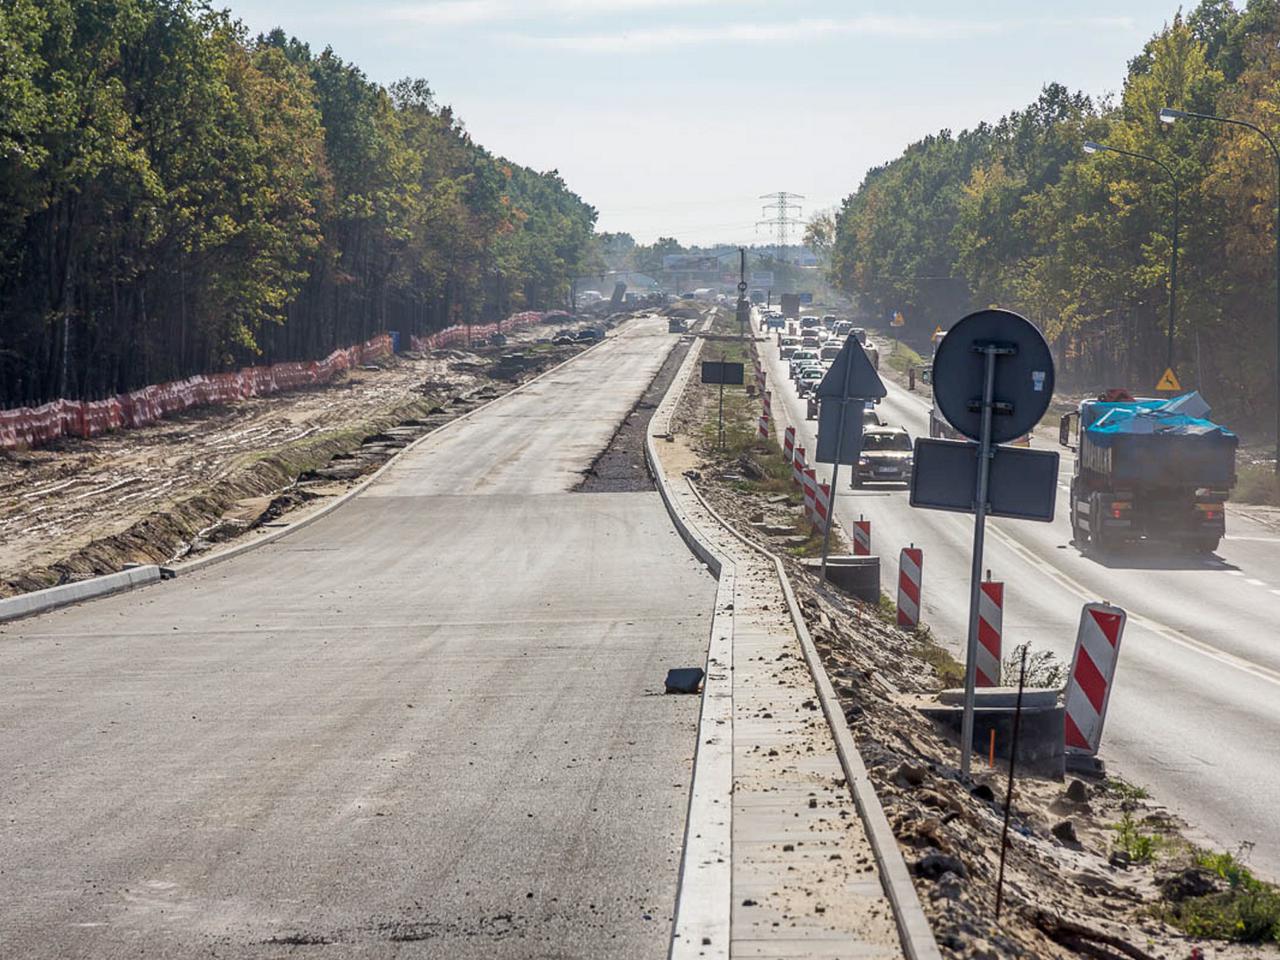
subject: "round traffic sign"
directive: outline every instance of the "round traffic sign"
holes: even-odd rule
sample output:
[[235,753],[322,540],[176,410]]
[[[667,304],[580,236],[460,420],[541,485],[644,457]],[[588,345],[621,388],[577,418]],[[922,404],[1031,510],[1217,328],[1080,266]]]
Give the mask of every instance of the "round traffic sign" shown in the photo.
[[1042,334],[1030,321],[1013,311],[990,309],[972,313],[956,323],[942,338],[933,357],[932,380],[935,402],[946,420],[963,435],[975,441],[980,441],[986,358],[983,348],[994,344],[1001,352],[996,354],[991,441],[1003,444],[1029,433],[1048,410],[1054,387],[1054,370],[1051,352]]
[[740,293],[745,292],[748,288],[748,284],[744,281],[740,281],[737,286]]

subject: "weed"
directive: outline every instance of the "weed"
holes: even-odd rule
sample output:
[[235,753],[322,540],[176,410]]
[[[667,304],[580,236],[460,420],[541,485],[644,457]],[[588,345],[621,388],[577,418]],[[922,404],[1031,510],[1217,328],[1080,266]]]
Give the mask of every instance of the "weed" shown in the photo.
[[1251,943],[1280,943],[1280,888],[1257,879],[1241,860],[1249,845],[1243,845],[1238,853],[1199,851],[1195,857],[1196,864],[1214,874],[1226,884],[1226,889],[1167,905],[1160,913],[1163,918],[1192,936]]
[[1026,673],[1026,688],[1053,689],[1061,688],[1065,684],[1067,666],[1051,652],[1046,650],[1032,652],[1030,643],[1024,643],[1014,647],[1009,656],[1005,658],[1002,664],[1002,674],[1006,682],[1012,685],[1017,683],[1021,668],[1022,651],[1027,650]]
[[1132,863],[1147,863],[1152,861],[1155,855],[1158,839],[1154,834],[1144,833],[1136,820],[1126,811],[1119,822],[1110,827],[1116,832],[1114,847],[1127,855]]
[[1108,777],[1105,783],[1105,789],[1122,800],[1128,800],[1132,801],[1150,799],[1150,793],[1143,787],[1128,782],[1118,777]]

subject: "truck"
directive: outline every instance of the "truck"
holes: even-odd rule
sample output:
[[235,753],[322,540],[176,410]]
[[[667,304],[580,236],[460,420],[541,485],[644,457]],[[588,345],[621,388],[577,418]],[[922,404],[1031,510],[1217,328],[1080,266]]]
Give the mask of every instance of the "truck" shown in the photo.
[[1114,389],[1083,403],[1059,420],[1059,443],[1077,452],[1070,488],[1070,515],[1075,543],[1080,550],[1104,555],[1122,544],[1145,540],[1163,540],[1201,554],[1215,551],[1225,532],[1225,502],[1236,481],[1235,465],[1238,437],[1228,429],[1207,419],[1210,410],[1197,391],[1173,399],[1136,398],[1124,390]]

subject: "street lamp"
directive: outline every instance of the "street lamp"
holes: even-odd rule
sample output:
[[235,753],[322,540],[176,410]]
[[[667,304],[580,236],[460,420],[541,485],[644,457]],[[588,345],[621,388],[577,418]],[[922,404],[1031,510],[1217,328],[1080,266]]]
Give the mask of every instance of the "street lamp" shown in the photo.
[[1178,183],[1172,169],[1164,162],[1152,156],[1129,151],[1092,141],[1084,141],[1083,148],[1085,153],[1109,152],[1150,162],[1160,167],[1169,177],[1173,191],[1173,207],[1172,244],[1170,270],[1169,308],[1167,350],[1167,368],[1171,370],[1173,366],[1174,337],[1176,306],[1177,271],[1180,219]]
[[1244,127],[1253,131],[1263,138],[1271,150],[1276,162],[1277,174],[1276,222],[1276,308],[1277,312],[1276,373],[1276,455],[1275,470],[1280,475],[1280,149],[1272,138],[1264,130],[1250,122],[1239,119],[1164,107],[1159,111],[1159,120],[1170,124],[1180,119],[1201,119]]

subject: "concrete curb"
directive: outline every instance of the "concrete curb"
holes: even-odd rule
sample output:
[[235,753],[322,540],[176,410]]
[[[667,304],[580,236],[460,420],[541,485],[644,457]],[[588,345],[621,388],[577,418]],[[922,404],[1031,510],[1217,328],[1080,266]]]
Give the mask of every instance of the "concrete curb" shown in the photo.
[[[773,562],[833,739],[842,768],[874,854],[907,960],[941,960],[941,956],[905,863],[800,610],[784,566],[777,556],[741,535],[711,507],[691,480],[688,488],[713,518],[736,539]],[[732,902],[730,885],[731,861],[725,860],[723,897],[711,896],[707,890],[690,891],[692,871],[700,867],[709,852],[705,837],[695,831],[695,823],[700,825],[716,814],[698,796],[699,779],[714,777],[716,744],[704,727],[710,712],[709,701],[717,695],[712,692],[709,649],[708,682],[704,689],[702,714],[688,817],[670,956],[674,959],[688,957],[728,957],[728,919]],[[734,568],[709,549],[674,499],[654,448],[654,435],[664,436],[670,432],[670,417],[700,353],[701,337],[690,351],[654,417],[646,441],[646,458],[675,527],[694,553],[719,577],[726,566],[730,577]],[[724,611],[724,599],[718,589],[712,644],[725,635],[732,637],[732,610]],[[696,876],[700,885],[719,879],[701,872]],[[732,792],[732,765],[730,756],[727,791]],[[715,934],[720,928],[726,932],[723,942]]]
[[941,956],[902,855],[856,745],[834,690],[809,632],[782,561],[768,550],[744,537],[713,509],[693,483],[689,482],[690,489],[707,511],[733,536],[745,545],[769,558],[775,566],[806,661],[818,692],[821,705],[836,744],[837,753],[876,858],[885,891],[893,909],[904,951],[908,960],[941,960]]
[[669,955],[674,960],[697,957],[725,960],[729,957],[732,886],[733,698],[732,663],[736,569],[706,545],[671,493],[670,484],[654,448],[655,437],[669,435],[671,416],[697,364],[704,340],[695,340],[650,422],[645,441],[645,454],[649,469],[678,534],[718,580],[714,613],[711,624],[689,802],[687,811]]
[[61,585],[0,600],[0,623],[34,615],[82,601],[133,589],[139,586],[160,581],[162,577],[161,568],[156,565],[141,565],[111,574]]

